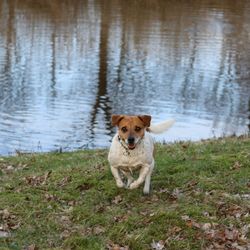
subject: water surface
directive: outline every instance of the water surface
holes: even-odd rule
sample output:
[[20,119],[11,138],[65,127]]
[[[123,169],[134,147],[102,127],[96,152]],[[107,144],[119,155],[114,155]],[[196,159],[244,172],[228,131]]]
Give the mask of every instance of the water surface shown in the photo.
[[145,0],[141,1],[105,0],[100,1],[64,0],[42,1],[22,0],[1,0],[0,5],[0,154],[12,153],[16,150],[31,151],[72,150],[85,147],[92,148],[107,147],[115,131],[110,124],[111,113],[144,114],[151,114],[155,123],[170,118],[176,118],[176,125],[167,133],[155,138],[160,141],[196,140],[225,135],[249,133],[250,98],[250,4],[248,0],[236,1],[195,1]]

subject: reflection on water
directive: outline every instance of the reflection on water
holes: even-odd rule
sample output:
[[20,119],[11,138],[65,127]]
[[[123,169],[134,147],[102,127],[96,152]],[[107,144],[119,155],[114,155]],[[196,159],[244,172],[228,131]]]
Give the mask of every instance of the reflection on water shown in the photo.
[[149,0],[139,1],[107,0],[103,1],[59,0],[50,1],[14,0],[1,0],[0,8],[0,154],[6,154],[17,149],[32,151],[49,151],[61,147],[67,150],[85,147],[108,147],[114,130],[110,125],[110,117],[112,113],[151,114],[155,123],[170,117],[174,118],[178,121],[168,133],[156,139],[169,141],[190,139],[194,140],[233,133],[240,134],[248,132],[250,107],[250,2],[246,0],[238,1],[185,1]]

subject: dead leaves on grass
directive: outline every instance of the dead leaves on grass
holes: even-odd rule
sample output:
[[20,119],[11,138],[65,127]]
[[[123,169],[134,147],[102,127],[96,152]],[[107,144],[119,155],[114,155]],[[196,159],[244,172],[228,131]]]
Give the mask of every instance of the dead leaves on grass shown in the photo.
[[165,245],[165,242],[161,240],[162,241],[156,242],[153,240],[153,242],[151,244],[151,249],[156,250],[163,250]]
[[3,173],[8,174],[19,170],[23,170],[28,168],[28,164],[26,164],[18,163],[17,165],[13,165],[2,162],[1,164],[0,162],[0,169]]
[[111,241],[110,241],[106,244],[106,248],[109,250],[129,250],[129,247],[127,246],[122,246],[118,244]]
[[0,238],[4,238],[12,236],[11,235],[10,231],[18,229],[20,226],[20,222],[17,217],[13,214],[10,213],[9,210],[5,209],[4,210],[0,210],[0,222],[3,224],[0,224]]
[[34,244],[32,244],[28,246],[25,250],[38,250],[38,247]]
[[202,239],[206,239],[208,243],[206,250],[219,249],[231,249],[238,250],[248,249],[250,246],[250,241],[247,237],[248,231],[249,233],[250,224],[245,224],[238,228],[232,225],[228,226],[217,223],[198,223],[193,219],[186,215],[180,217],[186,222],[186,226],[198,230],[196,235],[197,239],[201,240]]
[[36,176],[36,175],[29,176],[25,177],[25,179],[26,183],[32,186],[36,186],[45,185],[52,172],[53,171],[49,171],[47,172],[43,175]]
[[240,206],[236,204],[232,204],[224,202],[219,202],[217,206],[217,215],[221,217],[225,217],[230,218],[230,217],[235,218],[248,217],[249,215],[250,210],[246,208]]
[[[64,225],[63,224],[64,229],[60,235],[60,238],[64,240],[71,237],[72,235],[77,234],[81,235],[82,237],[97,236],[104,234],[106,231],[105,227],[104,227],[100,225],[96,225],[92,227],[85,227],[81,225],[75,225],[70,222],[72,221],[66,221]],[[71,226],[68,225],[72,224],[71,225]]]
[[93,187],[93,185],[88,183],[84,183],[82,184],[77,186],[76,189],[77,189],[81,192],[88,190]]

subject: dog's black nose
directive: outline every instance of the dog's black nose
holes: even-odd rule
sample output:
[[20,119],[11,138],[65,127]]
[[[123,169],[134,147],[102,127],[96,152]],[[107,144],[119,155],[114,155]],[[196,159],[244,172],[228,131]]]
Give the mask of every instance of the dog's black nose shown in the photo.
[[128,143],[130,144],[134,144],[135,140],[135,138],[133,137],[128,137]]

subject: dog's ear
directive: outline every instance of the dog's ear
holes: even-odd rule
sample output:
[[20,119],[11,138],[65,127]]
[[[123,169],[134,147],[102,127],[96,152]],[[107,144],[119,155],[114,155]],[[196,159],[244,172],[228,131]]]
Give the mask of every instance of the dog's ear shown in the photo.
[[144,123],[145,127],[150,127],[151,117],[152,116],[146,115],[142,115],[137,117]]
[[111,119],[112,123],[112,126],[118,126],[120,121],[125,117],[121,115],[112,115]]

